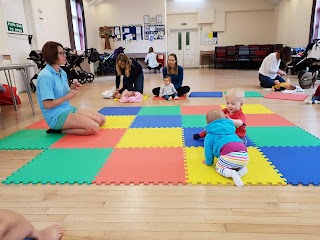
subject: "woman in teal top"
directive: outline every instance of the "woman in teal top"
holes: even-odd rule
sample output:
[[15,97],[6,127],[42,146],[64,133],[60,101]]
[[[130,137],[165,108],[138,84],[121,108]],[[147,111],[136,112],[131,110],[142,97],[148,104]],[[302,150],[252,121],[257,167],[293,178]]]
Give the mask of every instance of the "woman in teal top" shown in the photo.
[[[190,87],[188,86],[182,86],[183,80],[183,68],[177,64],[177,57],[175,54],[171,53],[168,57],[167,67],[164,67],[163,70],[163,77],[170,76],[172,80],[172,83],[177,91],[179,96],[183,95],[189,92],[190,91]],[[154,88],[152,91],[154,95],[159,96],[160,87],[156,87],[158,88]]]
[[85,109],[77,109],[70,104],[70,99],[74,99],[80,90],[81,84],[76,81],[69,87],[66,72],[59,67],[66,64],[66,56],[63,47],[60,43],[49,41],[43,46],[42,50],[43,58],[47,63],[45,68],[40,73],[37,79],[37,90],[36,94],[40,108],[45,119],[50,128],[46,133],[63,133],[79,135],[89,135],[96,134],[101,126],[105,124],[106,118],[100,113]]

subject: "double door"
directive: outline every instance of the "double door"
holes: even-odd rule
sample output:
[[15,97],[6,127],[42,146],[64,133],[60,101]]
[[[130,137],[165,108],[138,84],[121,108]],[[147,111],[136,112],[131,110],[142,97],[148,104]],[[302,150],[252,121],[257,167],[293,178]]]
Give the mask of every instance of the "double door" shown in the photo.
[[168,38],[168,54],[173,53],[177,54],[178,61],[178,65],[180,65],[185,68],[191,68],[198,67],[199,65],[199,52],[198,48],[199,44],[198,31],[197,29],[192,29],[190,30],[171,30],[169,35]]

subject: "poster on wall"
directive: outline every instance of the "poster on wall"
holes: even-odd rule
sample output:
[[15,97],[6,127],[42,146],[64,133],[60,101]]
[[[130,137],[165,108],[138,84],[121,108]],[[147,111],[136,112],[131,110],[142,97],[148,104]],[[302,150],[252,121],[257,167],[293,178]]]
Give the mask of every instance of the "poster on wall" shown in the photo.
[[200,35],[200,45],[206,45],[217,44],[218,40],[218,36],[217,32],[201,32]]
[[151,41],[157,40],[161,40],[165,38],[165,25],[149,24],[148,25],[144,25],[144,32],[146,41],[148,38]]

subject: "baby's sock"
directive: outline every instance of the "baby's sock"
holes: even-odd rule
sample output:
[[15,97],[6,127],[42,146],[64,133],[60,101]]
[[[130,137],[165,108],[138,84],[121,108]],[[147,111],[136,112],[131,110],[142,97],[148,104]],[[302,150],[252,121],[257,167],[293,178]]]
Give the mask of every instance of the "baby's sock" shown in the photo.
[[248,170],[247,167],[242,167],[241,169],[237,171],[238,174],[240,178],[247,174]]
[[223,171],[224,175],[227,177],[231,177],[233,180],[236,186],[240,187],[244,186],[244,184],[239,176],[237,171],[225,168]]

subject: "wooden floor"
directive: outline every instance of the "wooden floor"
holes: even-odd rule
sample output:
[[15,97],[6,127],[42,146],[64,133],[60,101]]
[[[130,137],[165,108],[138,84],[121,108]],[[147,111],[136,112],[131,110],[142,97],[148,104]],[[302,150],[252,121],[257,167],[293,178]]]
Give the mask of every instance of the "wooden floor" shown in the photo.
[[[320,187],[308,186],[247,186],[240,188],[233,186],[137,186],[100,186],[26,185],[0,185],[0,207],[20,212],[38,228],[43,228],[52,223],[60,223],[65,231],[63,240],[80,239],[132,239],[137,240],[146,239],[159,240],[167,239],[200,240],[204,239],[245,240],[289,239],[293,240],[320,239]],[[268,92],[258,87],[257,71],[233,70],[186,69],[184,73],[184,84],[190,86],[193,91],[223,91],[236,86],[248,90],[258,91],[264,94]],[[279,115],[320,138],[320,105],[306,105],[301,102],[258,98],[248,98],[245,103],[257,103],[265,105]],[[0,117],[0,138],[2,138],[43,118],[36,103],[37,114],[33,116],[25,93],[20,95],[23,102],[16,113],[11,106],[2,106]],[[83,86],[77,98],[71,102],[76,106],[98,110],[106,106],[125,106],[119,102],[103,99],[101,93],[114,85],[114,77],[99,77],[92,83]],[[0,180],[2,180],[42,151],[0,151]],[[223,104],[225,99],[205,99],[190,98],[184,101],[152,101],[150,96],[147,101],[135,105],[204,105]],[[161,84],[162,74],[145,73],[145,93],[151,94],[151,89]],[[288,76],[293,82],[297,82],[297,76]],[[312,94],[315,88],[306,92]]]

